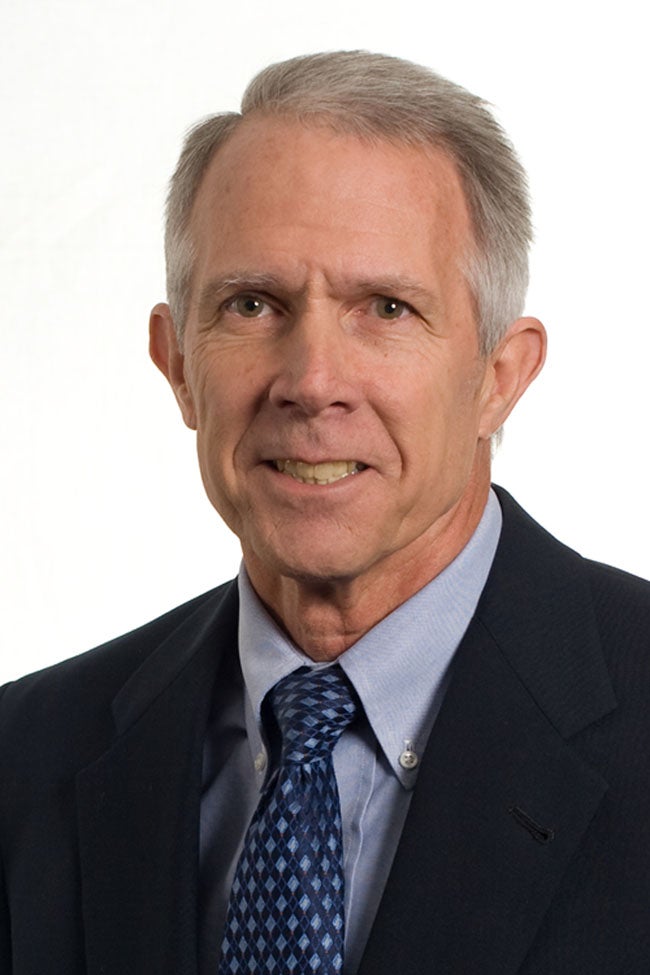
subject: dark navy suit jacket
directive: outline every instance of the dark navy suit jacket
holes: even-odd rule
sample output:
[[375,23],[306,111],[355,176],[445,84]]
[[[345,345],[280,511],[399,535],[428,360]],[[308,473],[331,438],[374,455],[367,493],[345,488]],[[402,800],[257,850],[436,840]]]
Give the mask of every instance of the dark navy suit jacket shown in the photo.
[[[650,585],[616,570],[585,561],[546,534],[503,492],[499,492],[505,522],[495,561],[475,615],[458,650],[449,689],[422,761],[417,786],[359,975],[646,975],[650,969]],[[0,971],[6,975],[197,975],[198,838],[202,745],[211,694],[223,659],[236,652],[237,587],[229,583],[102,647],[5,687],[0,703]]]

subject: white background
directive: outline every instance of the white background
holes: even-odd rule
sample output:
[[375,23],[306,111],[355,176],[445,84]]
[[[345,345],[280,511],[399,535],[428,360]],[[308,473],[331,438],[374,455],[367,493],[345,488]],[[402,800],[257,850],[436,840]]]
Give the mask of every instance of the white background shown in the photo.
[[270,61],[317,50],[360,47],[396,54],[428,65],[492,101],[530,173],[537,236],[527,311],[545,321],[550,335],[549,364],[509,424],[494,474],[552,532],[585,554],[650,576],[648,517],[649,194],[647,29],[639,0],[572,2],[385,0],[274,0],[225,4],[200,0],[2,0],[0,39],[1,132],[0,177],[0,326],[2,339],[0,532],[0,681],[71,655],[145,621],[235,573],[239,547],[210,508],[200,485],[192,435],[182,425],[170,392],[146,356],[149,307],[164,297],[161,216],[166,184],[187,126],[207,113],[236,108],[248,78]]

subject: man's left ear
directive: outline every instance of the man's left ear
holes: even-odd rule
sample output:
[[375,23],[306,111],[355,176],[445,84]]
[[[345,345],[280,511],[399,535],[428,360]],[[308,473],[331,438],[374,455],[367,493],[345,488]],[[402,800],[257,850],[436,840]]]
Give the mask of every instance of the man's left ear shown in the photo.
[[489,439],[503,424],[519,399],[541,370],[545,362],[547,343],[546,332],[541,322],[534,318],[519,318],[510,326],[506,334],[497,347],[488,357],[485,391],[485,401],[481,417],[479,436],[484,439]]

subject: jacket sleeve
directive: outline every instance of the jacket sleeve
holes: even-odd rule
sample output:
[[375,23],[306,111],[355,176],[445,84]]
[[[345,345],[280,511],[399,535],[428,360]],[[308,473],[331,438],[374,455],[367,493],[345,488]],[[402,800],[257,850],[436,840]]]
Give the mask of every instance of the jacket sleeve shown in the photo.
[[[2,811],[0,807],[0,972],[7,975],[11,975],[12,970],[11,929],[9,907],[2,848],[2,832],[1,825],[3,821]],[[0,689],[0,701],[3,696],[7,685]],[[2,785],[0,779],[0,803],[2,799]]]
[[10,975],[12,969],[9,909],[5,884],[4,869],[1,859],[0,861],[0,971],[5,975]]

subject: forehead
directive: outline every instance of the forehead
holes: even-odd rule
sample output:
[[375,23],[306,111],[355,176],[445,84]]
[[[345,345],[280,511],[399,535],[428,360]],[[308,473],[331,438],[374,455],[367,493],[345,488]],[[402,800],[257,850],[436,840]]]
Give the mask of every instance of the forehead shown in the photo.
[[471,222],[460,177],[454,161],[441,149],[415,147],[383,140],[370,141],[351,134],[337,132],[325,124],[305,124],[293,119],[260,116],[246,118],[213,157],[196,196],[190,228],[200,257],[233,251],[241,246],[282,249],[284,244],[317,250],[319,245],[337,248],[342,260],[350,261],[355,246],[362,250],[368,245],[379,258],[383,245],[387,257],[406,246],[411,255],[421,250],[435,260],[464,253],[471,235]]

